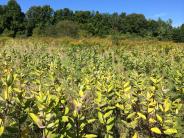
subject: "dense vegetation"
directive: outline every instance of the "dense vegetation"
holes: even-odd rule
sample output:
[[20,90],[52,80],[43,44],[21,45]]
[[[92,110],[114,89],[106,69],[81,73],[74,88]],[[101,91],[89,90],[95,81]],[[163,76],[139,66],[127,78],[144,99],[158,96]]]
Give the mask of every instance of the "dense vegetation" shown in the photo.
[[30,138],[60,138],[65,137],[78,138],[85,137],[90,138],[94,137],[105,138],[127,138],[131,137],[135,138],[156,137],[160,138],[175,137],[181,138],[184,134],[184,110],[183,106],[184,100],[184,45],[172,43],[154,41],[134,40],[120,40],[118,46],[112,43],[109,38],[91,38],[82,40],[72,39],[63,39],[39,38],[39,42],[36,38],[22,40],[0,40],[1,49],[0,50],[0,135],[4,138]]
[[90,36],[88,35],[105,36],[111,34],[128,34],[140,36],[145,37],[155,37],[161,40],[173,40],[179,42],[184,42],[184,24],[177,28],[172,27],[172,20],[164,21],[160,19],[156,20],[146,19],[144,15],[140,14],[127,14],[123,12],[120,14],[116,13],[110,14],[96,12],[86,11],[73,11],[66,8],[54,11],[49,5],[43,6],[33,6],[25,13],[21,12],[21,8],[15,0],[9,0],[7,5],[0,5],[0,34],[2,35],[14,37],[19,36],[23,36],[25,37],[34,35],[47,36],[69,36],[76,37],[79,35]]

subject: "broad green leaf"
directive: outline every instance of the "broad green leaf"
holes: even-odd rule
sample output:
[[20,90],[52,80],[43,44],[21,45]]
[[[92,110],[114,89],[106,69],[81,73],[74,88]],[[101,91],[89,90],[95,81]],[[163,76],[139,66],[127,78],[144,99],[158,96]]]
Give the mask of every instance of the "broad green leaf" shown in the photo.
[[166,130],[165,129],[164,134],[170,135],[178,133],[177,132],[177,130],[172,128]]
[[138,126],[138,122],[136,118],[135,120],[131,122],[128,126],[129,127],[133,129],[134,129]]
[[86,125],[85,123],[81,123],[80,128],[82,131]]
[[105,113],[104,117],[105,119],[109,117],[110,117],[113,112],[113,110],[108,111],[107,113]]
[[95,119],[90,119],[86,121],[89,123],[89,124],[95,122],[97,120]]
[[67,115],[69,112],[69,107],[66,106],[65,109],[65,113],[63,114]]
[[46,126],[43,126],[42,120],[36,115],[33,113],[29,113],[30,118],[31,117],[35,124],[38,124],[36,125],[40,128],[44,128]]
[[102,99],[102,95],[101,92],[97,92],[96,95],[97,93],[97,97],[96,102],[99,103],[100,103]]
[[68,122],[69,121],[68,116],[62,116],[62,122]]
[[136,112],[132,112],[134,113],[130,113],[127,117],[127,119],[130,119],[136,115]]
[[115,117],[111,117],[107,120],[107,124],[110,124],[114,121]]
[[114,125],[115,124],[109,124],[111,125],[106,125],[106,128],[107,132],[111,131],[111,130]]
[[52,128],[55,124],[56,123],[51,123],[47,125],[47,128]]
[[100,122],[100,123],[104,124],[103,116],[101,112],[98,112],[98,118]]
[[161,132],[159,128],[155,127],[151,128],[151,131],[157,134],[161,134]]
[[119,105],[121,104],[117,103],[116,106],[117,107],[122,110],[124,110],[124,105]]

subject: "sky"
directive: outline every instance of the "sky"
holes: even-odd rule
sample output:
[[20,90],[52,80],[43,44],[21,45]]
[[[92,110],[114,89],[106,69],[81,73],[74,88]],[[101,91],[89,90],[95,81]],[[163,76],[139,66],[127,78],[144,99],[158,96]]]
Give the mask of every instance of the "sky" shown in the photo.
[[[168,20],[169,18],[173,20],[173,26],[178,26],[184,23],[184,0],[17,0],[17,1],[21,6],[22,10],[25,12],[32,6],[45,5],[49,5],[55,10],[64,8],[68,8],[74,10],[82,10],[99,11],[103,13],[108,13],[119,12],[117,13],[125,12],[129,14],[134,13],[140,13],[145,15],[147,19],[158,19],[159,17],[165,20]],[[8,0],[0,0],[0,4],[6,4]]]

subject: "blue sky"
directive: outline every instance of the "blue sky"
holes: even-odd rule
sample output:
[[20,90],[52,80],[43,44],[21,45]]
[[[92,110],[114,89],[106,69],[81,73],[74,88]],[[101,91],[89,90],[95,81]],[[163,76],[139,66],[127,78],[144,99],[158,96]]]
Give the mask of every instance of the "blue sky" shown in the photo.
[[[23,11],[27,11],[28,10],[30,6],[37,5],[46,5],[44,4],[50,5],[54,9],[69,8],[73,10],[90,10],[97,11],[97,10],[104,13],[110,13],[115,12],[122,13],[120,12],[133,13],[140,13],[144,14],[147,18],[156,19],[160,17],[165,20],[169,19],[170,17],[173,21],[173,26],[178,26],[184,23],[184,0],[17,0],[18,2],[21,6]],[[0,0],[0,4],[6,4],[8,0]]]

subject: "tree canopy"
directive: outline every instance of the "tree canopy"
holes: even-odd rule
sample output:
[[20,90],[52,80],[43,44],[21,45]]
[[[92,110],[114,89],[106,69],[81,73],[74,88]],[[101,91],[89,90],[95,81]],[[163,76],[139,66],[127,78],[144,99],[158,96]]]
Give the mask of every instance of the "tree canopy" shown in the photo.
[[[124,11],[120,14],[116,13],[110,14],[106,13],[102,13],[91,11],[73,11],[67,8],[61,9],[54,11],[49,5],[41,6],[34,6],[30,7],[26,13],[23,13],[19,4],[14,0],[9,0],[6,5],[0,5],[0,35],[4,35],[13,37],[20,36],[24,36],[41,35],[39,36],[49,35],[48,33],[49,31],[51,35],[56,34],[63,34],[63,30],[67,30],[66,34],[74,32],[77,33],[74,30],[75,27],[77,31],[82,31],[87,33],[87,35],[103,36],[110,35],[115,33],[122,34],[132,34],[144,37],[155,37],[161,40],[173,40],[179,42],[184,42],[184,24],[181,26],[176,28],[172,26],[172,20],[165,21],[159,18],[158,20],[146,19],[144,15],[135,13],[131,14],[126,14]],[[73,36],[72,34],[69,36]]]

